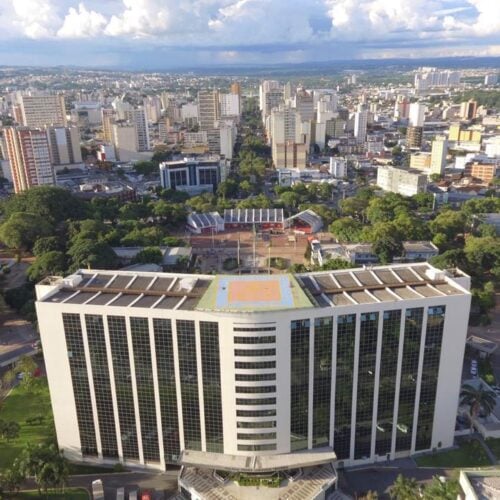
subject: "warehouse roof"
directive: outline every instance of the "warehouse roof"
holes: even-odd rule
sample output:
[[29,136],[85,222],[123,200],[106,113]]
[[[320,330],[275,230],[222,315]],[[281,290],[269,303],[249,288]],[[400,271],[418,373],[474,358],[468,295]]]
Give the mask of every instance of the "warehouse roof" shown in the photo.
[[224,212],[224,222],[227,223],[252,224],[275,223],[279,223],[284,221],[283,209],[275,209],[263,208],[261,209],[226,209]]

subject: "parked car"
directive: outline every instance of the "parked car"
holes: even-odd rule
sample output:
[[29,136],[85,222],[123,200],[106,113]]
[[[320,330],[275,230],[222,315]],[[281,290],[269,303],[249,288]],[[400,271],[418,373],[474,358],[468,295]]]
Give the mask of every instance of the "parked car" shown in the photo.
[[152,500],[152,495],[151,491],[146,490],[141,493],[141,500]]
[[471,375],[476,376],[478,375],[478,364],[477,360],[473,359],[471,362],[471,364],[470,371]]
[[94,480],[92,483],[92,495],[94,500],[104,500],[104,492],[102,480],[98,479],[99,480]]
[[116,496],[116,500],[125,500],[125,488],[123,487],[121,487],[117,489]]

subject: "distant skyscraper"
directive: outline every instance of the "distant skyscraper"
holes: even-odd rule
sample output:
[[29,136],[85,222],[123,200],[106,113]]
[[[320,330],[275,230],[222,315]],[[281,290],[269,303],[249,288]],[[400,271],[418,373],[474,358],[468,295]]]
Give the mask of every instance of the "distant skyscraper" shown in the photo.
[[42,128],[48,125],[66,126],[67,125],[64,95],[37,95],[35,96],[21,96],[21,107],[22,121],[23,125],[33,128]]
[[240,117],[240,96],[235,93],[230,93],[228,94],[220,94],[220,117]]
[[314,119],[314,99],[312,95],[304,89],[297,90],[297,93],[295,99],[296,106],[297,111],[300,115],[301,121],[310,121]]
[[240,96],[238,97],[241,97],[241,86],[239,82],[233,82],[230,87],[230,91],[232,95],[233,94]]
[[423,127],[425,118],[426,106],[420,103],[416,102],[411,104],[409,108],[409,125],[413,127]]
[[498,82],[498,74],[490,74],[485,76],[484,85],[489,86],[493,86],[497,84]]
[[54,166],[58,166],[71,164],[82,163],[82,158],[80,146],[80,137],[78,128],[73,126],[74,127],[47,127],[47,135],[49,142],[49,148],[51,157],[51,161]]
[[465,119],[466,120],[474,119],[476,117],[478,104],[477,103],[477,102],[473,100],[469,100],[469,101],[461,103],[460,114],[461,118]]
[[115,145],[116,155],[117,159],[122,162],[129,161],[137,157],[138,147],[138,139],[135,124],[120,122],[113,125],[113,144]]
[[424,91],[434,87],[451,87],[460,85],[461,73],[456,71],[440,70],[430,67],[425,67],[418,70],[415,75],[414,84],[417,91]]
[[407,144],[409,148],[416,149],[420,148],[422,144],[423,134],[423,127],[419,126],[409,126],[407,129]]
[[139,152],[149,151],[151,149],[150,144],[149,131],[147,119],[145,110],[143,107],[139,107],[139,108],[126,112],[126,116],[128,121],[135,126],[136,130],[137,138],[137,146]]
[[446,163],[446,159],[448,148],[448,142],[445,136],[437,136],[433,142],[432,140],[431,164],[430,169],[430,174],[437,174],[442,175],[444,172]]
[[115,113],[114,109],[110,108],[103,108],[101,111],[102,115],[103,137],[104,141],[108,143],[113,143],[113,126],[115,119]]
[[12,176],[15,192],[18,193],[35,186],[44,185],[55,185],[55,180],[54,171],[51,163],[49,145],[46,131],[41,129],[32,129],[25,127],[8,127],[4,131],[7,152],[10,163]]
[[[279,82],[274,80],[266,80],[260,83],[259,90],[259,109],[264,112],[265,108],[265,94],[273,90],[280,91],[281,87]],[[270,113],[270,109],[269,112],[264,117]]]
[[368,112],[365,105],[360,104],[358,107],[358,111],[355,113],[354,126],[354,135],[358,143],[364,143],[366,139],[367,126],[368,118]]
[[220,117],[220,112],[219,95],[218,91],[215,90],[211,91],[199,91],[198,96],[199,126],[201,130],[210,130],[215,128],[215,123]]

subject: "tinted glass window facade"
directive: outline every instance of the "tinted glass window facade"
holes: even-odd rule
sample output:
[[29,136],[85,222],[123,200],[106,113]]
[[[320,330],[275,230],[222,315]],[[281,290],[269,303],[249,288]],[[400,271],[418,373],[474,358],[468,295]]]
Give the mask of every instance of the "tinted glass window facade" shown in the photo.
[[400,386],[396,438],[396,451],[410,450],[411,446],[418,372],[419,357],[422,332],[423,308],[406,309],[405,321],[404,342]]
[[378,325],[378,313],[373,313],[360,314],[360,334],[357,391],[356,417],[355,440],[355,450],[354,459],[370,458],[372,427],[373,408],[375,379],[377,345]]
[[425,345],[420,394],[416,441],[416,451],[425,450],[431,448],[435,404],[442,342],[445,318],[445,306],[438,306],[428,308]]
[[97,448],[96,435],[93,417],[92,407],[85,355],[80,317],[78,314],[63,313],[62,315],[66,341],[74,395],[80,437],[81,449],[84,456],[97,456]]
[[132,383],[131,379],[130,362],[125,318],[118,316],[108,316],[107,319],[111,348],[116,391],[117,403],[123,455],[125,459],[139,459],[136,423]]
[[205,423],[206,445],[207,452],[218,452],[222,453],[224,448],[223,435],[223,423],[221,393],[220,358],[219,349],[219,338],[218,323],[214,322],[206,322],[202,321],[200,324],[200,332],[202,363],[204,405]]
[[352,411],[353,385],[354,357],[356,315],[340,315],[337,320],[337,359],[335,397],[334,440],[333,446],[339,460],[348,459],[350,455],[351,421]]
[[130,321],[134,355],[134,360],[138,399],[143,452],[145,461],[150,461],[157,462],[160,460],[159,451],[159,443],[157,425],[153,378],[150,340],[149,333],[148,319],[132,317]]
[[380,368],[377,419],[376,440],[375,453],[381,456],[391,452],[393,425],[393,421],[396,385],[397,365],[399,347],[401,323],[401,310],[391,310],[383,312],[383,325]]
[[103,457],[117,458],[118,454],[115,421],[113,409],[110,380],[102,315],[85,315],[85,319],[86,325],[93,379],[96,403],[102,448]]
[[298,320],[291,322],[291,386],[290,430],[291,451],[306,449],[308,445],[308,407],[309,385],[309,335],[310,324],[309,320]]
[[181,384],[182,406],[185,449],[197,450],[201,450],[201,438],[200,415],[198,385],[198,376],[196,352],[196,344],[195,325],[194,321],[188,320],[176,320],[180,380]]
[[164,455],[167,462],[177,460],[180,454],[179,427],[178,419],[177,398],[174,363],[174,355],[171,320],[167,319],[153,319],[153,323],[155,343],[160,405]]
[[333,317],[317,318],[314,323],[314,373],[313,396],[313,447],[328,446],[329,442],[330,428],[330,408],[331,398],[332,356],[333,326]]

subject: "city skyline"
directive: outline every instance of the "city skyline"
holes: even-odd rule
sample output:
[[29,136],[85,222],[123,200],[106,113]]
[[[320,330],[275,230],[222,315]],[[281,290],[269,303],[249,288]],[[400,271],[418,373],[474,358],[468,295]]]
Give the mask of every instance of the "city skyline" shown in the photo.
[[179,5],[167,0],[114,0],[107,2],[67,0],[27,0],[23,1],[1,0],[0,5],[0,19],[5,27],[1,36],[0,62],[9,65],[55,65],[74,64],[76,52],[78,64],[95,67],[166,68],[209,65],[284,63],[358,59],[475,56],[500,56],[500,4],[486,0],[421,0],[413,2],[366,0],[313,0],[288,2],[255,0],[239,0],[187,1]]

